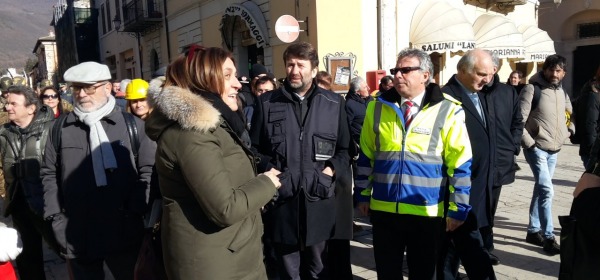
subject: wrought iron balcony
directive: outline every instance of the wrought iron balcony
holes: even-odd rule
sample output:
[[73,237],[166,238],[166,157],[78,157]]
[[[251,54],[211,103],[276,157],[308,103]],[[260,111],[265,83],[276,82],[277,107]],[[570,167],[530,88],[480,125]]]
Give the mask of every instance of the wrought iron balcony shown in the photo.
[[159,0],[133,0],[123,6],[123,32],[131,32],[142,33],[161,24],[163,18],[163,14],[160,8]]

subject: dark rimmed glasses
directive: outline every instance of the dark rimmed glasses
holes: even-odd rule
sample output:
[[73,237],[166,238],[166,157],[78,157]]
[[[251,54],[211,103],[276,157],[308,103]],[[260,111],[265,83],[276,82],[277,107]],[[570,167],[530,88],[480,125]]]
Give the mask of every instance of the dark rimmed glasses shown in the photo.
[[82,89],[84,90],[86,94],[94,94],[97,88],[98,88],[105,85],[107,83],[103,83],[95,86],[93,85],[84,86],[74,85],[71,86],[74,93],[79,93]]
[[399,72],[402,74],[407,74],[412,71],[419,70],[422,68],[419,66],[414,66],[412,67],[398,67],[390,69],[391,76],[392,75],[397,75],[395,74]]

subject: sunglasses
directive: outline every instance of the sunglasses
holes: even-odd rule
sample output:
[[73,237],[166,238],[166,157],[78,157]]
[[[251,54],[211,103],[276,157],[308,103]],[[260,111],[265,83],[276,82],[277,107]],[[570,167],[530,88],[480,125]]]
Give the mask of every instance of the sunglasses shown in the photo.
[[58,95],[56,94],[54,95],[42,95],[42,99],[46,100],[47,99],[58,99]]
[[413,66],[415,67],[398,67],[390,69],[391,76],[392,75],[397,75],[395,74],[399,72],[402,74],[406,74],[412,71],[416,70],[420,70],[422,68],[418,66]]

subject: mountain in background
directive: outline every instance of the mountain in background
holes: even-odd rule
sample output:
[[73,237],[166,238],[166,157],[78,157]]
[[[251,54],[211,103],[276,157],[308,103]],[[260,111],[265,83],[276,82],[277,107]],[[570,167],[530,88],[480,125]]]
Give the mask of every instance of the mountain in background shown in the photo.
[[23,68],[28,58],[33,58],[33,49],[39,37],[48,36],[50,30],[54,30],[50,24],[52,20],[53,10],[53,5],[57,3],[57,0],[0,0],[0,71],[10,67],[17,68]]

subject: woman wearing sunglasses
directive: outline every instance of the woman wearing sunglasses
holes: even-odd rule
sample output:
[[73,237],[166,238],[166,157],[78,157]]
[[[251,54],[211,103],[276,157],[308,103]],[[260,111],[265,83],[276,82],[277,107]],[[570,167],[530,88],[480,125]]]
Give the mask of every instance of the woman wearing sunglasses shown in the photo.
[[60,95],[57,91],[53,86],[46,86],[41,91],[40,99],[42,100],[43,104],[48,106],[53,109],[55,119],[63,113],[67,113],[72,111],[73,109],[72,105],[68,102],[61,99]]

